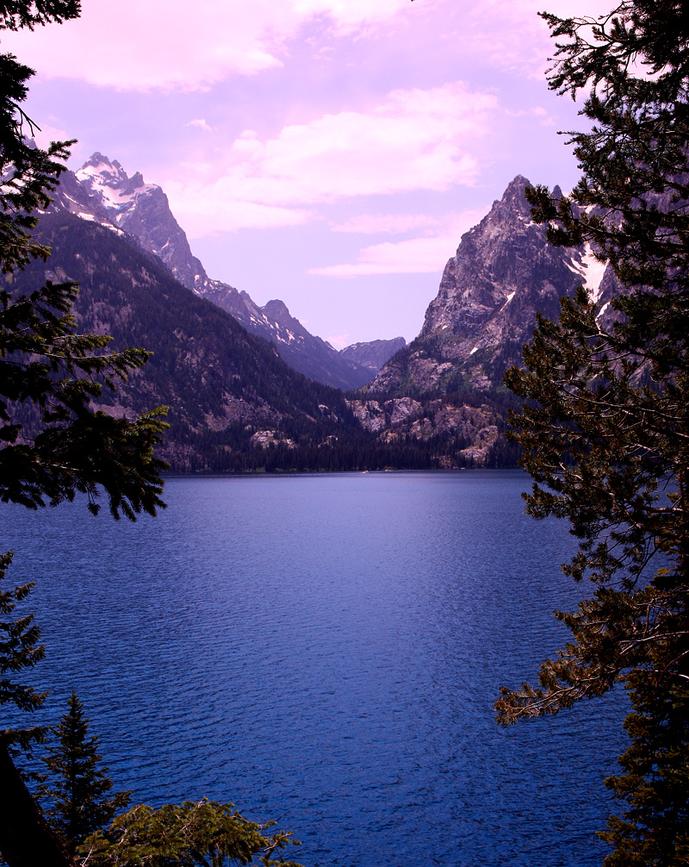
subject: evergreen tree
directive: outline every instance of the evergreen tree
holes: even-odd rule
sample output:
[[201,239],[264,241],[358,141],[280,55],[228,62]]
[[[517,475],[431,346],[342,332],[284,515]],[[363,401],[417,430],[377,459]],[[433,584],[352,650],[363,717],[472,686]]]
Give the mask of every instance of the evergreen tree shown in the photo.
[[129,803],[129,793],[111,793],[112,783],[107,774],[107,768],[100,767],[97,737],[88,735],[88,725],[83,706],[77,695],[73,692],[68,702],[68,710],[54,731],[57,742],[50,750],[44,760],[53,778],[53,782],[44,789],[50,803],[48,814],[66,842],[66,847],[72,857],[85,838],[110,822],[117,811],[124,809]]
[[[23,836],[29,826],[33,836],[29,854],[18,864],[50,863],[55,854],[55,845],[52,834],[39,809],[12,761],[11,752],[19,746],[25,749],[43,736],[43,729],[36,727],[16,727],[0,729],[0,813],[2,817],[2,851],[21,852],[25,849]],[[10,589],[0,588],[0,707],[9,704],[21,711],[35,711],[42,703],[45,695],[17,679],[19,673],[31,668],[43,657],[44,647],[39,643],[40,633],[31,613],[17,615],[16,608],[24,602],[32,589],[32,584],[26,583]],[[12,561],[12,553],[0,554],[0,586]]]
[[137,806],[114,820],[107,832],[98,832],[86,840],[81,851],[90,867],[133,867],[140,864],[149,867],[224,867],[231,864],[260,864],[266,867],[300,867],[298,863],[283,859],[282,852],[289,844],[298,845],[287,831],[268,832],[271,825],[260,825],[246,819],[234,810],[234,804],[224,804],[204,799],[199,802],[186,802],[180,805],[165,805],[157,809],[144,805]]
[[[34,508],[74,498],[77,493],[86,493],[91,511],[98,512],[100,492],[105,493],[112,515],[132,517],[142,510],[153,514],[162,504],[161,464],[152,454],[165,426],[158,413],[150,413],[134,420],[116,419],[93,409],[92,400],[144,363],[148,354],[140,350],[106,352],[108,337],[75,334],[70,309],[78,288],[71,283],[41,285],[24,295],[14,289],[14,275],[34,259],[46,258],[50,251],[32,238],[37,212],[46,208],[68,155],[68,142],[57,142],[42,150],[29,141],[36,127],[22,108],[32,71],[8,53],[0,54],[0,337],[0,501],[18,503]],[[66,865],[68,860],[52,838],[12,759],[11,744],[26,743],[32,733],[10,729],[0,739],[0,851],[11,867]],[[79,16],[79,0],[12,0],[0,4],[0,31],[42,25]],[[10,673],[34,664],[40,656],[37,631],[27,616],[7,625],[3,670]],[[29,711],[39,705],[41,695],[6,678],[2,697]],[[1,597],[5,614],[28,593],[27,585]],[[10,557],[3,555],[3,572]]]
[[622,817],[612,817],[603,836],[613,847],[606,865],[677,865],[689,862],[689,366],[689,9],[683,0],[624,0],[610,14],[597,19],[545,17],[559,43],[549,83],[560,92],[587,93],[582,113],[593,122],[590,131],[571,134],[583,176],[571,195],[554,202],[543,187],[531,192],[537,218],[548,222],[551,241],[567,244],[589,242],[599,259],[609,261],[623,289],[612,304],[613,316],[604,316],[582,288],[575,298],[563,301],[560,322],[540,321],[532,342],[524,351],[525,368],[508,373],[508,383],[526,404],[514,421],[515,436],[523,451],[523,463],[536,481],[526,503],[533,517],[565,517],[579,543],[576,555],[563,568],[572,578],[590,580],[593,592],[574,613],[560,613],[574,639],[540,670],[540,685],[504,691],[497,707],[501,722],[556,712],[583,698],[601,695],[619,681],[626,685],[633,708],[625,723],[631,744],[621,758],[622,773],[606,782],[627,807]]
[[[25,600],[33,586],[30,582],[11,589],[0,589],[0,645],[0,705],[9,703],[24,711],[33,711],[42,705],[44,696],[32,687],[15,681],[16,673],[32,667],[44,656],[44,648],[39,642],[40,632],[30,613],[17,617],[15,611],[17,605]],[[0,735],[6,743],[20,743],[26,746],[40,734],[40,729],[20,729],[15,728],[2,731]],[[6,572],[12,561],[12,553],[0,554],[0,583],[4,580]]]
[[[0,63],[0,341],[0,499],[36,508],[47,503],[54,505],[80,492],[88,494],[91,511],[98,512],[98,489],[105,490],[112,514],[131,517],[143,510],[153,514],[161,504],[160,462],[153,457],[153,448],[165,427],[158,410],[135,420],[118,419],[93,409],[92,400],[145,363],[149,353],[139,349],[107,353],[108,336],[76,334],[70,310],[79,288],[73,283],[47,283],[26,295],[13,292],[14,274],[34,259],[47,257],[50,251],[32,238],[38,211],[47,207],[64,165],[70,142],[56,142],[43,151],[26,138],[34,126],[21,107],[32,71],[9,54],[1,54]],[[78,16],[79,5],[75,0],[48,0],[44,2],[0,4],[0,31]]]
[[[149,354],[141,349],[107,352],[109,337],[76,333],[71,310],[78,289],[74,283],[47,283],[27,293],[16,290],[15,274],[33,260],[47,258],[50,250],[33,239],[38,212],[46,208],[63,170],[70,142],[57,142],[42,150],[29,141],[36,127],[22,109],[32,71],[10,54],[0,54],[0,363],[0,500],[37,508],[73,499],[79,493],[87,495],[90,512],[98,513],[103,492],[113,516],[133,519],[142,511],[153,515],[162,505],[162,463],[153,454],[166,426],[159,409],[134,419],[112,417],[93,408],[94,399],[143,365]],[[108,821],[125,800],[123,795],[109,796],[110,784],[98,763],[95,740],[88,738],[81,704],[73,697],[68,715],[59,728],[60,744],[47,761],[63,778],[54,790],[56,817],[71,850],[66,852],[52,833],[13,760],[12,745],[27,745],[41,731],[11,728],[0,732],[0,854],[9,867],[75,867],[74,848],[91,830]],[[284,846],[289,835],[282,832],[271,835],[222,805],[167,807],[158,812],[140,806],[113,824],[113,835],[135,815],[137,834],[148,835],[143,863],[137,851],[129,848],[123,861],[123,834],[102,864],[220,864],[229,858],[248,864],[256,853],[269,865],[271,852]],[[0,702],[12,702],[23,711],[39,708],[44,695],[15,681],[14,674],[35,664],[43,654],[38,631],[30,615],[14,618],[14,607],[27,596],[31,585],[0,593],[0,633]],[[0,32],[78,18],[80,0],[11,0],[0,3]],[[177,861],[167,857],[180,840],[207,850],[181,849]],[[12,557],[0,554],[0,580]],[[100,848],[110,844],[96,833]]]
[[[0,853],[12,867],[31,867],[36,864],[63,865],[67,863],[55,840],[52,832],[13,761],[13,753],[17,748],[28,749],[34,742],[42,739],[45,730],[39,727],[22,727],[0,728]],[[40,632],[30,612],[17,616],[15,608],[26,600],[33,585],[26,583],[10,589],[0,589],[0,705],[13,704],[19,711],[34,711],[42,705],[45,695],[32,687],[17,680],[17,674],[33,667],[44,656],[44,647],[39,643]],[[6,572],[12,560],[12,553],[0,554],[0,583],[4,580]]]

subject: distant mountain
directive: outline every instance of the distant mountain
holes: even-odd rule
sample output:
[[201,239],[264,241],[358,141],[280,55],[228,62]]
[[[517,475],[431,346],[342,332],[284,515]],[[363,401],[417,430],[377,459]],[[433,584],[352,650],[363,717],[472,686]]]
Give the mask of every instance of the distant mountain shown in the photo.
[[388,360],[400,350],[406,347],[406,341],[402,336],[386,340],[382,339],[352,344],[340,350],[340,354],[346,359],[366,368],[374,373],[378,372]]
[[262,307],[258,306],[245,291],[240,292],[218,281],[212,281],[212,285],[201,295],[235,317],[248,331],[269,340],[275,344],[281,357],[294,369],[318,382],[347,391],[358,388],[371,380],[374,372],[345,358],[326,341],[309,333],[297,319],[293,317],[284,302],[274,299]]
[[[129,385],[119,410],[139,409],[160,401],[170,405],[173,428],[167,455],[179,469],[241,469],[272,466],[333,469],[377,466],[418,467],[511,464],[517,455],[504,436],[506,409],[516,401],[501,382],[507,367],[520,361],[522,347],[532,334],[537,314],[556,319],[561,299],[584,283],[605,320],[611,316],[610,301],[621,289],[611,270],[598,261],[590,248],[559,248],[548,244],[545,227],[534,223],[525,194],[529,181],[518,175],[482,221],[463,236],[455,255],[446,265],[437,296],[429,305],[419,336],[407,347],[402,338],[354,345],[340,352],[305,330],[279,299],[258,307],[246,293],[208,277],[171,213],[164,192],[135,175],[130,179],[118,164],[96,154],[76,176],[66,174],[52,212],[43,218],[43,232],[56,251],[50,263],[58,278],[68,275],[83,284],[78,312],[84,328],[113,333],[121,345],[143,345],[156,353],[148,369]],[[298,375],[293,369],[345,388],[372,380],[347,397]],[[258,337],[269,337],[274,348]]]
[[157,258],[139,248],[130,237],[92,220],[60,211],[43,215],[39,224],[38,237],[53,248],[48,262],[36,261],[15,277],[13,292],[27,291],[45,279],[78,281],[80,288],[75,311],[81,331],[112,334],[115,347],[141,346],[154,352],[149,362],[118,391],[116,405],[104,397],[104,405],[119,413],[139,412],[160,404],[168,405],[171,428],[161,453],[178,470],[214,470],[251,468],[265,465],[265,450],[293,452],[295,462],[302,460],[304,450],[330,449],[351,434],[361,446],[360,431],[340,391],[310,381],[286,365],[272,345],[248,333],[232,316],[183,287]]
[[281,356],[292,368],[318,382],[345,390],[355,389],[368,382],[375,371],[337,352],[330,344],[306,330],[281,301],[272,301],[262,307],[256,304],[246,292],[209,277],[199,259],[193,255],[186,235],[173,216],[167,197],[159,186],[145,183],[139,172],[129,177],[119,162],[97,152],[73,175],[66,174],[60,204],[84,219],[108,222],[136,238],[144,249],[158,257],[184,286],[228,312],[250,332],[275,344]]
[[597,260],[588,246],[575,249],[552,246],[546,239],[546,227],[533,222],[525,191],[530,181],[518,175],[482,221],[463,236],[455,255],[446,265],[437,296],[428,307],[420,334],[412,343],[387,362],[364,391],[368,396],[350,404],[363,426],[389,441],[411,437],[418,439],[439,437],[463,426],[471,443],[448,457],[448,464],[470,460],[478,463],[505,458],[505,443],[500,437],[505,407],[512,400],[501,382],[508,366],[519,363],[523,344],[532,336],[537,314],[557,319],[562,296],[571,295],[582,282],[604,311],[610,298],[618,289],[611,270]]

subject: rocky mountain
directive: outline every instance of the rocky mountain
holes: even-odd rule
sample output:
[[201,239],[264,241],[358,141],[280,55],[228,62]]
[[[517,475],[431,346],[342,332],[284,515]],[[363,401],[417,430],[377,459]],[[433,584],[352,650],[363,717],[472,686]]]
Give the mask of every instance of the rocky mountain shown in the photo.
[[448,434],[460,424],[471,442],[447,461],[486,463],[505,445],[500,436],[504,408],[511,401],[501,382],[506,369],[520,360],[522,346],[531,337],[537,314],[557,319],[561,297],[572,294],[582,282],[604,311],[616,288],[613,276],[587,246],[580,249],[555,247],[547,242],[545,227],[533,222],[525,191],[530,181],[518,175],[482,221],[463,236],[455,255],[446,265],[437,295],[428,307],[421,333],[407,348],[395,354],[365,389],[365,397],[350,404],[363,426],[388,442],[410,438],[423,440]]
[[[248,468],[263,465],[245,455],[283,453],[283,466],[344,468],[370,466],[460,466],[510,463],[516,457],[503,436],[505,412],[513,400],[501,382],[507,366],[519,362],[522,345],[530,338],[538,314],[556,318],[561,298],[583,283],[599,305],[602,318],[610,315],[609,302],[620,289],[612,273],[588,249],[557,248],[547,242],[545,227],[533,223],[525,192],[529,182],[519,175],[476,227],[466,233],[446,266],[436,298],[429,305],[420,335],[407,347],[402,339],[353,345],[338,353],[328,344],[308,333],[282,302],[274,299],[261,308],[244,292],[209,278],[173,218],[163,191],[136,175],[130,179],[118,164],[96,154],[76,176],[65,176],[54,213],[44,218],[44,229],[58,256],[51,265],[57,276],[77,278],[84,288],[78,311],[85,328],[112,332],[122,344],[150,346],[157,353],[149,371],[127,393],[126,411],[162,402],[172,406],[173,434],[170,455],[178,468]],[[331,364],[333,356],[374,378],[355,395],[343,396],[298,376],[283,360],[312,377],[344,386]],[[269,336],[274,349],[239,327],[239,321],[254,335]],[[323,455],[339,457],[324,464]]]
[[308,465],[303,452],[329,450],[350,435],[361,446],[361,432],[340,392],[307,379],[287,366],[271,344],[248,333],[232,316],[183,287],[160,261],[112,227],[62,211],[46,214],[40,219],[38,237],[53,248],[48,262],[36,261],[14,278],[11,291],[20,293],[47,279],[55,281],[76,280],[80,286],[75,312],[80,330],[113,335],[115,347],[141,346],[152,351],[151,360],[113,397],[105,397],[102,404],[117,413],[135,413],[163,404],[169,407],[170,431],[161,453],[176,470],[209,470],[242,469],[265,465],[265,451],[293,453],[296,466]]
[[352,344],[340,350],[340,354],[345,358],[375,373],[379,371],[387,361],[400,350],[406,347],[406,341],[403,336],[386,340],[382,339]]
[[[13,277],[8,286],[13,295],[28,293],[45,280],[78,282],[80,287],[74,311],[79,331],[112,335],[114,349],[137,345],[153,353],[148,362],[114,393],[105,391],[97,407],[116,414],[136,414],[160,405],[167,406],[170,429],[159,452],[175,471],[292,471],[403,468],[429,468],[437,465],[436,449],[423,442],[387,444],[360,426],[342,392],[318,383],[294,371],[283,361],[274,345],[246,331],[231,315],[185,288],[159,259],[146,251],[125,231],[83,210],[80,217],[60,206],[41,216],[36,237],[53,249],[48,261],[37,260]],[[72,205],[79,203],[77,190]]]
[[371,380],[375,372],[344,357],[326,341],[310,333],[290,312],[283,301],[275,299],[262,306],[257,305],[245,291],[240,292],[218,281],[212,281],[212,285],[201,295],[232,315],[249,331],[274,343],[280,355],[292,368],[318,382],[347,391],[358,388]]
[[199,259],[193,255],[187,237],[172,214],[167,197],[159,186],[145,183],[139,172],[129,177],[119,162],[96,152],[74,175],[66,174],[60,199],[61,205],[82,218],[111,224],[137,239],[143,248],[158,257],[170,270],[180,283],[228,312],[250,332],[274,343],[283,359],[295,370],[321,383],[345,390],[355,389],[368,382],[375,371],[340,353],[324,340],[309,333],[281,301],[271,301],[262,307],[256,304],[248,293],[209,277]]

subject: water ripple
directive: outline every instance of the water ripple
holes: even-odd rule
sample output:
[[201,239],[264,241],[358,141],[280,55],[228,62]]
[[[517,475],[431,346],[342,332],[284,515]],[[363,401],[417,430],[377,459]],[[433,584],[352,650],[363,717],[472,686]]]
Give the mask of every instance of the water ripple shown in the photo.
[[36,514],[5,507],[2,546],[18,550],[11,576],[39,580],[35,596],[49,654],[37,677],[54,689],[44,712],[53,721],[63,712],[65,697],[74,686],[85,702],[113,778],[139,800],[154,803],[202,796],[233,801],[255,819],[275,818],[304,842],[299,858],[307,865],[498,867],[587,867],[601,862],[602,845],[594,837],[610,807],[601,780],[614,769],[623,704],[619,695],[548,720],[504,730],[495,725],[492,707],[499,685],[531,677],[539,660],[559,646],[565,634],[551,616],[553,609],[575,605],[577,590],[558,571],[571,546],[561,525],[526,520],[519,495],[526,482],[518,473],[483,473],[447,475],[401,474],[239,479],[171,479],[165,496],[171,507],[154,521],[145,518],[133,526],[89,517],[78,504]]

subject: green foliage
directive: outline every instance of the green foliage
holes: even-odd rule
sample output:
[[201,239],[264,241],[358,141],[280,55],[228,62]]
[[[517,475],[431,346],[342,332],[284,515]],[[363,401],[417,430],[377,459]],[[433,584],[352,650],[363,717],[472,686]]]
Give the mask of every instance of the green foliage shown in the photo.
[[[33,508],[73,498],[77,492],[88,494],[90,509],[96,513],[99,486],[105,490],[112,515],[132,517],[143,510],[153,514],[162,504],[160,474],[163,464],[152,455],[165,427],[160,409],[136,419],[115,418],[93,409],[92,402],[107,388],[112,388],[147,361],[148,353],[138,350],[103,353],[110,339],[101,335],[75,334],[71,308],[78,293],[75,283],[51,283],[19,293],[15,287],[18,272],[33,260],[46,258],[50,249],[33,238],[37,211],[45,208],[64,168],[68,143],[53,143],[46,151],[36,147],[23,136],[27,119],[19,104],[26,96],[31,71],[9,55],[0,55],[0,173],[4,181],[0,193],[0,273],[4,278],[0,286],[0,500],[20,503]],[[78,3],[71,2],[5,3],[0,9],[0,21],[9,29],[78,15]]]
[[32,258],[48,256],[48,248],[34,241],[31,234],[37,222],[35,210],[45,208],[64,168],[61,161],[67,158],[69,142],[55,142],[46,150],[35,148],[25,135],[33,133],[34,125],[19,106],[28,94],[26,83],[33,73],[31,69],[19,63],[13,55],[1,54],[0,60],[0,166],[3,182],[0,198],[0,271],[9,279],[14,271],[25,266]]
[[6,29],[15,31],[21,28],[33,29],[37,25],[44,25],[51,22],[60,23],[66,20],[77,18],[80,13],[80,0],[34,0],[30,2],[23,0],[3,0],[0,4],[0,30]]
[[233,809],[235,805],[203,800],[199,802],[186,802],[180,805],[166,805],[157,809],[144,805],[137,806],[114,820],[107,831],[96,833],[86,840],[80,851],[84,863],[94,867],[224,867],[231,864],[261,864],[267,867],[280,864],[284,867],[300,867],[296,862],[277,859],[273,856],[294,842],[288,832],[266,833],[269,827],[248,821]]
[[117,811],[124,809],[129,803],[129,793],[111,793],[112,785],[105,768],[100,767],[97,738],[88,735],[88,725],[82,703],[73,692],[68,703],[68,710],[54,731],[57,743],[51,747],[44,761],[52,776],[52,783],[45,787],[45,794],[50,804],[47,814],[64,839],[67,849],[72,856],[85,838],[110,822]]
[[[0,665],[0,705],[8,703],[13,704],[21,711],[34,711],[43,703],[44,695],[30,686],[17,682],[15,678],[17,673],[32,667],[44,657],[44,647],[39,643],[40,631],[30,613],[15,617],[15,607],[25,600],[33,586],[30,582],[11,589],[0,589]],[[30,742],[42,736],[42,728],[24,728],[20,730],[16,729],[0,731],[0,737],[6,742],[28,746]],[[12,561],[12,553],[0,554],[0,583],[4,580],[6,572]]]
[[[590,240],[602,259],[609,259],[623,285],[670,290],[670,282],[686,287],[689,250],[687,243],[689,183],[687,156],[689,125],[687,42],[689,38],[689,17],[683,0],[624,0],[609,14],[598,19],[582,18],[559,19],[552,15],[544,15],[557,41],[556,63],[551,73],[550,86],[562,93],[588,92],[581,112],[592,121],[591,131],[569,133],[583,174],[571,196],[553,200],[542,186],[532,196],[541,219],[550,220],[551,241],[568,243]],[[645,291],[643,300],[644,318],[632,317],[625,327],[640,329],[649,313],[652,336],[664,318],[662,298]]]
[[563,302],[559,323],[540,320],[534,338],[524,351],[525,369],[509,371],[508,384],[526,403],[514,420],[514,435],[523,450],[523,463],[536,481],[526,503],[532,516],[565,518],[579,543],[577,553],[563,570],[593,590],[574,613],[559,613],[574,639],[540,670],[540,685],[504,691],[497,707],[502,722],[556,712],[583,698],[600,695],[617,682],[625,683],[634,708],[625,725],[632,743],[621,758],[622,773],[606,782],[627,807],[623,817],[612,817],[603,836],[614,848],[606,865],[686,865],[689,846],[689,410],[689,176],[686,165],[689,134],[689,17],[684,3],[625,0],[610,15],[597,19],[545,17],[559,42],[551,87],[574,95],[589,87],[583,112],[592,122],[591,132],[571,134],[584,175],[571,196],[552,201],[544,187],[531,192],[537,218],[548,221],[551,241],[568,244],[588,241],[600,259],[608,259],[622,288],[605,317],[584,291]]
[[[138,349],[105,354],[108,337],[76,334],[70,311],[78,290],[72,282],[36,282],[22,292],[17,290],[17,277],[35,261],[47,258],[50,249],[34,237],[38,212],[45,209],[64,169],[69,142],[55,142],[46,149],[36,147],[29,138],[37,128],[22,108],[32,71],[10,54],[0,54],[0,342],[0,500],[34,508],[87,494],[90,510],[97,513],[99,492],[105,491],[112,515],[132,517],[143,510],[153,514],[162,504],[161,463],[152,454],[165,426],[158,411],[136,419],[116,418],[99,411],[92,402],[141,366],[148,355]],[[65,867],[67,859],[44,820],[13,761],[10,746],[16,743],[27,748],[40,729],[5,729],[0,740],[0,801],[0,850],[9,867]],[[14,618],[14,607],[28,595],[30,584],[0,593],[0,701],[14,703],[20,710],[32,710],[40,705],[43,695],[15,681],[15,674],[34,665],[42,656],[39,633],[30,615]],[[79,14],[79,0],[12,1],[0,3],[0,32],[72,19]],[[0,578],[4,577],[11,555],[0,557]]]
[[606,867],[645,867],[649,865],[676,865],[689,863],[689,763],[687,759],[687,746],[689,742],[689,720],[686,691],[678,682],[663,683],[660,690],[655,671],[637,670],[627,676],[627,686],[631,693],[634,710],[627,718],[625,726],[632,743],[620,759],[623,773],[605,781],[617,797],[629,801],[630,808],[623,817],[611,816],[608,822],[608,831],[599,835],[616,848],[606,860]]
[[[92,409],[91,402],[100,395],[104,385],[110,386],[144,363],[148,354],[139,349],[100,355],[110,339],[99,335],[75,335],[69,312],[77,290],[75,284],[48,284],[30,294],[13,299],[8,291],[0,290],[0,442],[0,499],[34,508],[71,499],[79,492],[88,494],[91,511],[98,512],[98,486],[106,490],[112,514],[130,517],[143,510],[153,514],[162,505],[159,472],[163,465],[152,454],[165,426],[159,409],[132,421]],[[25,424],[20,420],[27,408],[33,411]]]

